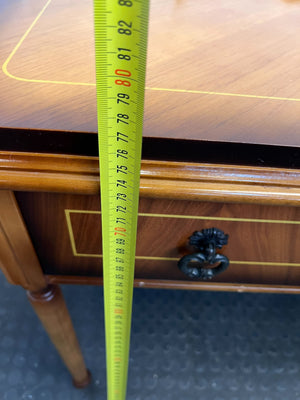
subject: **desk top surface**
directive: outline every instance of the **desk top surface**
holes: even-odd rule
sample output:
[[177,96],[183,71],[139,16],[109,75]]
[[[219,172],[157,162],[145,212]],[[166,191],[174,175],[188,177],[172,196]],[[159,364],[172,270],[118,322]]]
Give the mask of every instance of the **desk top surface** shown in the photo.
[[[261,1],[241,0],[152,0],[151,4],[144,133],[144,137],[202,140],[300,147],[300,1],[268,0]],[[91,0],[70,1],[66,0],[26,0],[21,2],[4,0],[0,4],[0,61],[2,68],[0,75],[0,127],[9,127],[66,131],[97,132],[96,116],[93,26],[93,5]]]

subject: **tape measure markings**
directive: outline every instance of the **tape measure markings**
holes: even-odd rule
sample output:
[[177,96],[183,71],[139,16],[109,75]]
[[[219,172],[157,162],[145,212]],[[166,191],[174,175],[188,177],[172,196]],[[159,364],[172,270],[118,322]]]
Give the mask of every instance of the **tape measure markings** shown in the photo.
[[116,0],[112,1],[94,0],[95,33],[96,75],[100,174],[102,220],[104,289],[108,400],[124,400],[126,395],[133,283],[139,190],[145,75],[148,10],[148,0]]

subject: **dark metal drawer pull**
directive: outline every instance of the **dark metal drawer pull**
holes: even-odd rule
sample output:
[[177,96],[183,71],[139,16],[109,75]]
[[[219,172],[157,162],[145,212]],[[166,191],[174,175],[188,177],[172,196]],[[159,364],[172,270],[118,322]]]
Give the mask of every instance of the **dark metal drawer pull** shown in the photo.
[[[216,228],[209,228],[194,232],[192,236],[189,239],[189,244],[197,248],[200,252],[185,256],[180,259],[178,263],[178,268],[190,278],[197,280],[208,280],[227,269],[229,265],[229,259],[224,255],[216,253],[216,248],[222,248],[222,246],[227,244],[228,239],[228,235]],[[207,268],[208,265],[212,265],[216,263],[220,263],[219,265],[213,268]]]

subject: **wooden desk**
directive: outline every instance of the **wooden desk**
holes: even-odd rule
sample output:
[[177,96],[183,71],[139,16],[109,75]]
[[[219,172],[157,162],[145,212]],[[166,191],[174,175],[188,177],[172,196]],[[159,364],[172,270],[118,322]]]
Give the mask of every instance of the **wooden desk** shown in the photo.
[[[139,286],[210,290],[230,290],[299,293],[300,287],[299,212],[300,186],[300,117],[300,76],[299,72],[300,2],[267,0],[263,2],[229,0],[214,3],[204,0],[169,0],[162,2],[154,0],[151,5],[144,136],[135,284]],[[92,5],[91,1],[69,2],[62,0],[28,0],[19,5],[3,1],[0,6],[0,53],[2,68],[0,79],[0,136],[1,140],[0,165],[1,206],[0,211],[1,267],[9,281],[27,288],[29,298],[77,384],[86,385],[88,376],[70,319],[58,287],[59,283],[98,284],[101,280],[100,213],[93,50]],[[177,267],[177,260],[193,251],[187,239],[196,230],[217,227],[229,234],[229,244],[221,250],[231,261],[230,267],[211,281],[191,281]]]

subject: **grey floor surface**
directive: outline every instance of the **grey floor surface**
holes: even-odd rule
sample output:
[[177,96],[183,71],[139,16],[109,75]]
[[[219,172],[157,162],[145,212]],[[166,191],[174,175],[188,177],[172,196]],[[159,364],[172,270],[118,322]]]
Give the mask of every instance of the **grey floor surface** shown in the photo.
[[[136,289],[134,293],[133,323],[127,400],[278,400],[300,400],[300,317],[300,297],[293,295],[275,295],[174,291]],[[9,285],[0,275],[0,400],[101,400],[106,398],[103,307],[102,288],[86,286],[64,286],[63,290],[82,348],[87,364],[93,375],[93,382],[88,388],[79,390],[72,387],[70,378],[38,320],[27,301],[23,289]]]

